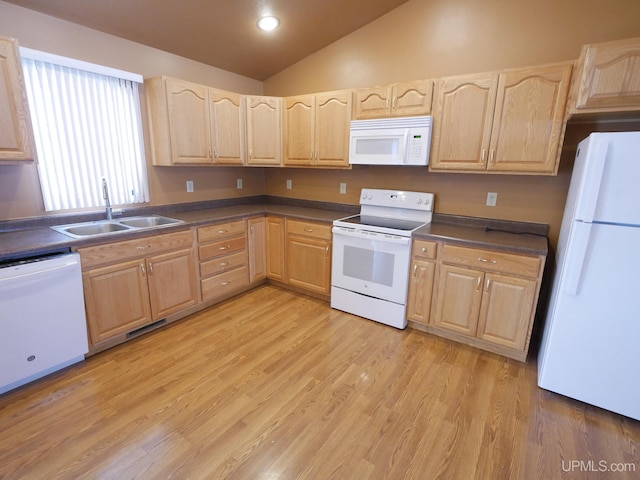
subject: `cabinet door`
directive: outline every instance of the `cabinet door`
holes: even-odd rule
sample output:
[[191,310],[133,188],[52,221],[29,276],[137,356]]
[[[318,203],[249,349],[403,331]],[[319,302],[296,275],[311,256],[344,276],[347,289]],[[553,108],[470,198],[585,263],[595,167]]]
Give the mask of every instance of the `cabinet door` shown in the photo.
[[438,283],[438,291],[434,325],[467,335],[475,336],[482,297],[482,284],[484,276],[482,272],[474,270],[447,265],[441,265]]
[[484,282],[483,297],[477,334],[478,338],[500,345],[519,350],[523,350],[529,333],[529,325],[533,312],[533,304],[536,294],[536,281],[498,274],[487,273]]
[[391,104],[391,86],[385,86],[383,87],[366,88],[355,90],[354,119],[360,119],[379,118],[388,117]]
[[247,164],[252,165],[281,165],[282,161],[282,118],[282,104],[280,98],[272,97],[260,97],[248,96],[246,100],[248,157]]
[[412,273],[409,284],[409,288],[407,314],[408,319],[412,320],[425,325],[429,323],[432,300],[435,266],[435,262],[414,259]]
[[266,217],[267,261],[267,277],[273,279],[285,282],[285,226],[283,218],[273,217]]
[[430,162],[430,170],[451,170],[485,170],[489,154],[490,139],[498,79],[496,74],[482,74],[478,75],[441,79],[436,86],[434,105],[434,124]]
[[198,296],[197,292],[194,254],[192,248],[158,255],[147,259],[146,264],[152,315],[154,321],[193,305],[197,303]]
[[352,91],[316,94],[315,129],[315,153],[314,163],[319,166],[340,167],[348,167],[349,150],[350,125],[352,106]]
[[264,217],[248,219],[248,237],[249,269],[249,281],[252,283],[266,278],[267,272],[266,241],[266,222]]
[[210,90],[210,103],[212,126],[213,163],[223,165],[242,165],[245,161],[244,114],[243,97],[239,94],[217,90]]
[[391,116],[408,116],[427,115],[431,112],[433,88],[433,82],[429,80],[422,82],[415,82],[395,84],[392,90],[392,97]]
[[34,160],[36,152],[32,126],[22,72],[17,41],[12,39],[0,37],[0,160],[9,162],[28,161]]
[[572,66],[567,64],[553,66],[511,70],[500,74],[489,154],[488,170],[519,172],[554,173],[557,168],[558,151],[563,130],[563,121],[571,75]]
[[152,321],[147,283],[147,275],[145,261],[140,259],[88,271],[83,274],[83,281],[88,324],[91,343],[95,344],[119,334],[133,330]]
[[303,237],[292,235],[288,235],[286,248],[287,268],[287,274],[286,278],[288,283],[308,290],[323,294],[330,294],[330,279],[331,257],[330,244],[327,240],[308,237]]
[[575,109],[595,111],[636,110],[640,105],[640,38],[622,40],[590,45],[583,47],[579,63],[582,67],[582,75]]
[[299,96],[295,97],[289,97],[284,99],[284,165],[310,165],[313,163],[315,139],[315,130],[314,126],[315,118],[315,100],[313,96]]
[[166,79],[167,104],[169,121],[169,127],[172,155],[172,163],[177,164],[212,164],[211,137],[211,128],[208,87],[172,79]]

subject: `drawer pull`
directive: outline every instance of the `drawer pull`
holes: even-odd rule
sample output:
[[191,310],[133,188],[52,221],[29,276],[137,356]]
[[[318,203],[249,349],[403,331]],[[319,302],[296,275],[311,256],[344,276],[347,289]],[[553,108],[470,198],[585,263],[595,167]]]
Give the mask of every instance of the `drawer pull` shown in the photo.
[[428,251],[426,247],[422,247],[421,250],[422,253],[426,253]]
[[227,230],[219,230],[217,233],[221,235],[222,235],[228,232]]
[[221,262],[219,265],[219,266],[224,267],[230,265],[230,262]]
[[137,246],[136,249],[139,250],[144,250],[152,247],[150,246],[152,245],[147,245],[143,246]]
[[221,286],[226,286],[231,284],[231,281],[225,281],[227,282],[223,282],[222,281]]
[[495,259],[489,260],[488,260],[484,258],[480,257],[479,256],[478,261],[485,263],[497,264],[497,261]]
[[231,247],[232,246],[229,245],[225,246],[219,247],[219,250],[222,251],[230,249]]
[[304,231],[309,233],[313,232],[313,229],[308,228],[304,228]]

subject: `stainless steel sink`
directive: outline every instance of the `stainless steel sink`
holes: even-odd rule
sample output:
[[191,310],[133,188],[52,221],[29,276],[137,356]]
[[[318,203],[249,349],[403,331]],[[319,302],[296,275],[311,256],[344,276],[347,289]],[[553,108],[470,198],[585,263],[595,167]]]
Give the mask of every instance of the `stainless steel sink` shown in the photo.
[[182,223],[182,221],[166,217],[158,216],[142,216],[138,217],[126,218],[119,220],[120,224],[135,228],[147,228],[161,226],[166,225],[170,225],[178,223]]
[[99,235],[103,235],[156,228],[182,223],[183,221],[167,217],[151,215],[149,216],[143,216],[124,218],[117,220],[111,220],[88,222],[55,226],[50,227],[54,230],[73,238],[84,238]]

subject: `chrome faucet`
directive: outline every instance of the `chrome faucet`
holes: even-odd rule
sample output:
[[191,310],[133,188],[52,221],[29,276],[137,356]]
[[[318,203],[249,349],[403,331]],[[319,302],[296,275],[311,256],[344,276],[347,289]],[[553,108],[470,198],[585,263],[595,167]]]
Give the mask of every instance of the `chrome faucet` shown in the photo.
[[107,221],[108,220],[112,220],[112,209],[110,201],[108,188],[107,183],[105,178],[103,178],[102,181],[103,199],[105,200]]

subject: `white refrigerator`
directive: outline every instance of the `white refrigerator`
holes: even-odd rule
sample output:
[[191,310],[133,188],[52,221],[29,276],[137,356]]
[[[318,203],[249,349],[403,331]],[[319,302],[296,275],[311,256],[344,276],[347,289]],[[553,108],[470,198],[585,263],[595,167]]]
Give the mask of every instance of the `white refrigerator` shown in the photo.
[[543,388],[629,417],[640,420],[640,132],[594,133],[579,144],[562,223],[556,256],[557,268],[538,359],[538,385]]

